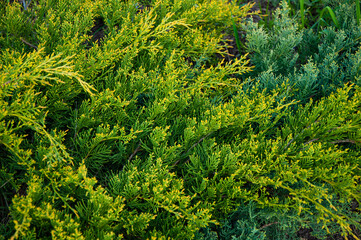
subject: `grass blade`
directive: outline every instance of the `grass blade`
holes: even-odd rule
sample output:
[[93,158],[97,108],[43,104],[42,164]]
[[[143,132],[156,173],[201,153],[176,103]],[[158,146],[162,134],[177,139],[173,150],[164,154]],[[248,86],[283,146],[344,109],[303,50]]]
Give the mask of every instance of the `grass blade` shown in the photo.
[[234,35],[236,42],[237,47],[239,51],[240,54],[243,46],[244,49],[245,48],[243,44],[241,42],[239,38],[238,31],[235,21],[233,17],[232,10],[231,12],[231,16],[232,24]]
[[232,24],[235,38],[237,47],[240,53],[241,53],[241,43],[238,35],[238,31],[233,17],[232,18]]
[[340,27],[337,19],[336,18],[336,17],[332,9],[328,6],[327,6],[321,11],[320,18],[321,19],[325,11],[328,10],[329,13],[333,21],[337,28],[339,28]]

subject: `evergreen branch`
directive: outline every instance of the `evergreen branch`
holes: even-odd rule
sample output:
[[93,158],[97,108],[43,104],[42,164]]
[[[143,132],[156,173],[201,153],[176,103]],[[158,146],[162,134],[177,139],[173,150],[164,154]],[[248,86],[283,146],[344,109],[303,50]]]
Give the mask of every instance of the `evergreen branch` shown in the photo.
[[[351,230],[349,226],[350,224],[347,223],[347,220],[351,221],[353,220],[349,217],[345,215],[340,215],[336,213],[332,212],[332,209],[336,211],[337,212],[338,210],[333,206],[332,205],[330,201],[331,200],[326,197],[325,196],[325,200],[330,203],[330,207],[332,208],[330,209],[326,207],[320,202],[309,196],[303,193],[298,192],[297,194],[292,188],[291,188],[282,184],[281,185],[280,187],[290,191],[291,195],[294,195],[296,198],[301,199],[305,199],[312,203],[318,208],[320,209],[322,214],[327,217],[330,217],[332,220],[337,221],[340,226],[343,226],[341,230],[344,232],[344,230]],[[316,186],[305,179],[297,175],[295,175],[296,178],[304,183],[305,183],[315,190]],[[360,240],[359,238],[352,233],[352,231],[347,232],[357,239]],[[356,222],[356,224],[360,224],[358,223]],[[327,230],[327,225],[326,228]]]
[[[320,138],[317,138],[313,139],[305,143],[304,142],[304,146],[305,146],[315,141],[318,141],[319,139]],[[306,149],[306,147],[302,147],[304,148],[299,149],[299,151],[302,151]]]
[[313,139],[309,141],[304,144],[305,145],[309,144],[315,141],[318,141],[319,139],[320,138],[317,138]]
[[357,142],[361,142],[361,141],[357,141],[349,139],[344,139],[346,140],[338,140],[330,142],[330,143],[334,144],[341,143],[351,143],[356,144]]
[[0,142],[0,144],[4,145],[5,147],[6,148],[20,160],[25,163],[27,163],[26,158],[28,156],[24,156],[25,158],[22,157],[19,151],[18,151],[12,147],[11,146],[11,145],[4,142]]
[[[67,207],[75,214],[78,219],[79,217],[78,212],[68,204],[68,202],[61,196],[57,190],[58,189],[57,186],[54,185],[54,182],[51,182],[51,185],[52,189],[54,192]],[[46,175],[50,180],[52,178],[50,178]]]
[[140,141],[137,147],[133,152],[128,159],[128,163],[136,154],[136,153],[140,151],[141,146],[141,142]]
[[314,122],[309,125],[298,134],[292,139],[288,142],[289,143],[285,146],[283,150],[285,150],[289,147],[292,142],[294,142],[295,139],[300,135],[307,129],[311,127],[312,124],[319,122],[319,120],[318,120]]
[[277,224],[279,224],[279,222],[271,222],[273,223],[266,224],[259,229],[260,230],[261,230],[267,227]]
[[[338,140],[330,142],[328,142],[332,144],[343,143],[351,143],[356,144],[357,142],[361,142],[361,141],[357,141],[349,139],[344,139],[346,140]],[[304,144],[305,145],[306,145],[315,141],[319,140],[319,138],[315,138],[317,139],[313,139]]]
[[10,80],[2,84],[2,87],[6,86],[6,85],[11,83],[12,80]]
[[199,144],[207,137],[210,135],[211,135],[212,131],[211,133],[209,133],[203,137],[190,147],[184,155],[186,155],[195,147]]
[[16,230],[12,237],[10,237],[10,240],[14,240],[19,238],[19,233],[23,233],[22,230],[25,227],[23,226],[25,221],[26,217],[28,217],[29,213],[28,211],[27,213],[23,215],[22,221],[18,228],[16,228]]
[[[212,132],[208,133],[208,134],[204,136],[191,146],[187,151],[187,152],[182,155],[181,158],[185,156],[195,147],[199,144],[207,137],[213,133],[214,132]],[[173,165],[173,167],[177,165],[180,161],[181,159],[177,160]]]
[[27,45],[35,49],[36,50],[38,50],[37,46],[34,45],[25,40],[26,39],[20,38],[21,41]]
[[1,187],[0,185],[0,188],[3,188],[11,179],[12,178],[8,179]]
[[[351,143],[355,144],[359,142],[360,143],[361,141],[357,141],[349,139],[344,139],[346,140],[336,140],[328,143],[334,144],[341,143]],[[303,144],[306,145],[307,145],[313,142],[320,140],[320,138],[317,138],[313,139]],[[335,129],[339,129],[341,127],[337,127],[335,128],[334,128],[330,130],[326,131],[329,132],[330,132]],[[306,149],[304,148],[300,149],[302,150]]]

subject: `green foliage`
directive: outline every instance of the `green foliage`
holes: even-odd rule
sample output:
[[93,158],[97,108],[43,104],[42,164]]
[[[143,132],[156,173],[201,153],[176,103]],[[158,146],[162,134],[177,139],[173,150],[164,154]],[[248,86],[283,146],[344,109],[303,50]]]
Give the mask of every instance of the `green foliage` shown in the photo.
[[268,31],[262,27],[258,27],[257,23],[249,22],[244,28],[247,33],[247,42],[246,46],[248,51],[252,53],[251,58],[251,63],[255,66],[254,73],[257,74],[268,70],[277,75],[287,73],[293,70],[297,62],[299,55],[294,48],[301,43],[303,34],[298,29],[297,23],[293,19],[288,17],[289,11],[286,2],[283,2],[283,8],[278,8],[274,14],[274,25],[272,29],[274,31]]
[[290,212],[276,212],[271,208],[265,208],[261,209],[256,207],[254,203],[251,202],[246,205],[242,203],[234,213],[233,213],[226,219],[221,227],[213,226],[207,229],[202,229],[197,235],[196,239],[274,239],[298,239],[296,233],[296,232],[299,227],[299,223],[296,221],[301,219],[295,214],[291,215]]
[[[283,10],[278,10],[274,33],[250,25],[247,29],[250,62],[245,55],[227,62],[218,58],[227,52],[223,36],[232,32],[233,22],[242,22],[248,15],[250,4],[239,8],[233,3],[221,0],[143,1],[139,2],[111,0],[81,1],[39,0],[25,7],[16,2],[1,7],[0,38],[0,94],[0,188],[2,192],[0,212],[7,220],[0,224],[4,239],[191,239],[197,237],[211,240],[215,232],[221,232],[224,239],[234,236],[240,239],[245,237],[265,239],[275,230],[295,232],[302,225],[350,234],[350,225],[359,227],[360,215],[346,210],[352,200],[360,203],[360,153],[357,149],[361,142],[360,87],[356,84],[359,80],[357,27],[343,32],[328,28],[322,34],[324,43],[308,50],[312,58],[295,53],[294,46],[306,48],[305,43],[319,35],[300,31],[288,15],[285,2]],[[322,86],[325,90],[318,98],[300,103],[295,100],[304,100]],[[267,79],[251,85],[238,76]],[[273,77],[272,87],[265,89],[265,81]],[[343,78],[336,76],[342,66],[349,69],[340,73]],[[266,49],[275,44],[277,51]],[[283,224],[266,225],[276,221]]]
[[[315,237],[318,239],[324,239],[331,234],[335,234],[340,231],[336,223],[330,223],[330,227],[326,230],[318,223],[315,216],[304,214],[298,215],[296,211],[275,211],[271,207],[261,208],[257,208],[253,202],[251,202],[246,205],[242,203],[239,208],[226,219],[221,226],[211,225],[210,227],[201,229],[196,235],[195,239],[247,239],[270,239],[274,240],[287,239],[300,239],[299,232],[300,227],[312,229],[311,236]],[[336,198],[331,202],[336,206],[339,211],[348,216],[360,220],[360,216],[350,208],[349,204],[345,203],[339,203]]]
[[356,20],[350,13],[352,6],[345,3],[337,10],[336,14],[339,18],[341,28],[337,30],[331,27],[327,27],[318,33],[316,33],[311,29],[299,30],[296,22],[294,18],[289,17],[289,9],[287,4],[284,0],[282,8],[276,10],[276,18],[273,28],[268,30],[258,26],[254,23],[250,23],[244,26],[247,32],[247,39],[246,48],[251,52],[250,59],[251,63],[255,66],[254,71],[249,75],[252,79],[248,85],[252,86],[252,82],[259,82],[262,88],[271,90],[284,83],[290,84],[288,98],[298,100],[302,103],[308,102],[310,98],[319,99],[324,96],[328,96],[332,92],[341,87],[346,83],[351,82],[359,84],[359,76],[360,72],[358,59],[360,42],[360,26],[356,24]]
[[359,11],[359,0],[319,0],[315,1],[307,0],[287,0],[288,4],[291,8],[292,16],[297,17],[301,28],[303,28],[306,26],[313,28],[318,24],[318,27],[323,26],[334,26],[339,28],[338,19],[339,17],[336,12],[344,7],[344,4],[353,5],[354,8],[348,13],[357,20],[357,23],[359,23],[360,16]]

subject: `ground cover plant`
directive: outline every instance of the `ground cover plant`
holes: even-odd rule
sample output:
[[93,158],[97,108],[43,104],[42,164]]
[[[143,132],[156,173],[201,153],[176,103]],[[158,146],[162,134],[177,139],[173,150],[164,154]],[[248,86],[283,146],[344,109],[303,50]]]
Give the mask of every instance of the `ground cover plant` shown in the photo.
[[[351,1],[342,5],[335,13],[342,29],[321,26],[321,32],[299,28],[297,21],[290,15],[288,2],[283,2],[270,29],[251,22],[251,6],[223,0],[137,1],[102,0],[32,0],[24,3],[13,1],[0,5],[0,189],[1,239],[202,239],[294,239],[301,228],[309,228],[320,238],[336,232],[356,239],[360,225],[360,162],[361,124],[359,25],[349,9],[354,9]],[[227,36],[235,34],[234,27],[240,27],[247,33],[242,44],[246,52],[226,61],[221,57],[228,54],[231,43],[225,40]]]

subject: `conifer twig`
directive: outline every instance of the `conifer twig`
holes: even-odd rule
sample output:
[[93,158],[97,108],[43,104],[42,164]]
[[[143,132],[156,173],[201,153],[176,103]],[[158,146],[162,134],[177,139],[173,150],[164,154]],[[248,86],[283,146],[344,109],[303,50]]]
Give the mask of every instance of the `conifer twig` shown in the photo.
[[338,140],[330,142],[330,143],[334,144],[341,143],[351,143],[355,144],[357,144],[355,143],[360,141],[355,141],[350,139],[346,139],[344,140]]
[[268,224],[267,224],[261,227],[260,227],[259,231],[260,230],[265,228],[279,223],[280,222],[273,222]]
[[11,179],[10,177],[4,184],[0,186],[0,188],[3,188]]
[[[293,141],[301,134],[307,129],[310,128],[313,123],[312,123],[304,129],[292,139],[288,142],[288,143],[284,148],[283,150],[286,150]],[[320,120],[313,122],[315,123],[320,122],[318,121]]]
[[38,50],[37,46],[34,45],[28,42],[22,38],[20,38],[21,41],[27,45],[35,49],[36,50]]
[[[187,151],[187,152],[182,155],[182,157],[186,156],[191,150],[199,144],[207,137],[213,133],[211,132],[209,133],[208,134],[204,136],[191,146]],[[180,161],[180,159],[176,161],[173,165],[173,167],[177,165]]]
[[141,145],[141,143],[140,141],[137,147],[134,151],[130,156],[128,159],[129,162],[136,154],[140,149]]
[[[355,143],[359,142],[361,141],[357,141],[349,139],[344,139],[346,140],[336,140],[328,143],[334,144],[341,143],[350,143],[357,144]],[[317,138],[313,139],[303,144],[306,145],[307,145],[315,141],[318,141],[319,139],[320,138]],[[326,131],[329,132],[330,132],[335,129],[339,129],[341,127],[337,127],[335,128],[334,128],[330,130]],[[306,148],[302,148],[303,151]]]
[[6,85],[11,83],[11,80],[8,81],[2,84],[2,87]]
[[209,133],[203,137],[191,146],[184,155],[186,155],[195,147],[202,142],[205,138],[209,136],[209,135],[213,132]]
[[315,141],[319,140],[319,138],[314,138],[316,139],[313,139],[309,141],[304,144],[305,145],[309,144]]

